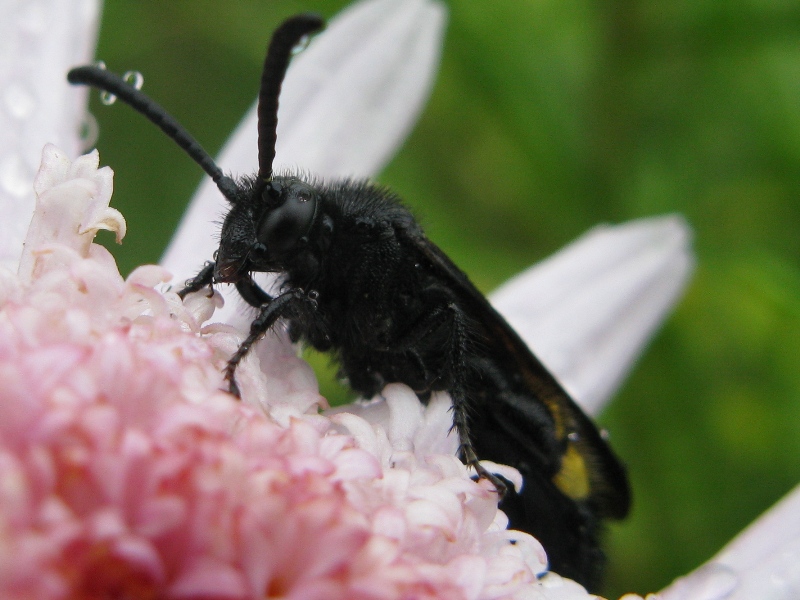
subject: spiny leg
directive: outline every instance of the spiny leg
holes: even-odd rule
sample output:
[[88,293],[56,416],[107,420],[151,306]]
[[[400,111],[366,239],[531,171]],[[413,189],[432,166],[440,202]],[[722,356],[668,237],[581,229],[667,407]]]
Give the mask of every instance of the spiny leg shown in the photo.
[[469,328],[467,315],[457,304],[450,302],[445,306],[430,312],[439,314],[450,313],[452,333],[447,359],[448,366],[455,375],[450,391],[453,415],[453,428],[457,431],[459,438],[459,453],[466,464],[474,468],[478,476],[488,480],[492,483],[501,499],[505,496],[507,487],[501,479],[484,468],[480,463],[470,438],[469,421],[469,402],[465,387],[465,379],[468,368],[466,357],[468,352],[469,338]]
[[234,377],[236,369],[255,343],[259,339],[273,326],[278,319],[289,316],[293,310],[297,310],[298,304],[316,308],[316,303],[304,290],[297,288],[285,292],[263,305],[257,318],[251,323],[249,334],[229,360],[224,372],[224,379],[229,383],[229,392],[238,398],[242,396]]
[[198,274],[193,278],[185,282],[185,287],[178,292],[179,297],[183,300],[188,294],[199,290],[212,284],[215,266],[214,262],[208,261]]

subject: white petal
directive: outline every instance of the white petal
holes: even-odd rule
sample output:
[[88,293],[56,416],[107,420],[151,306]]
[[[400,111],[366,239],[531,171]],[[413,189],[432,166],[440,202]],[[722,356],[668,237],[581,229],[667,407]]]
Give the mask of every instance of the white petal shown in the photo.
[[390,411],[389,425],[387,432],[394,449],[401,451],[413,451],[414,447],[413,439],[416,432],[420,429],[423,422],[424,408],[416,395],[409,387],[403,384],[394,383],[386,386],[380,394],[385,398]]
[[[787,544],[797,545],[800,541],[800,485],[793,490],[734,539],[712,561],[727,565],[740,571],[768,559]],[[800,575],[800,567],[797,574]]]
[[[326,31],[316,37],[308,48],[294,59],[285,79],[280,100],[276,166],[296,168],[321,176],[372,176],[381,169],[405,138],[427,98],[438,66],[445,16],[443,5],[429,0],[371,0],[354,4],[331,21]],[[196,194],[162,260],[179,282],[195,274],[204,261],[210,259],[216,247],[219,220],[227,211],[227,205],[211,180],[205,180]],[[224,170],[236,173],[254,173],[257,169],[257,127],[254,107],[239,126],[221,153],[219,161]],[[237,302],[229,302],[220,318],[231,312]]]
[[665,216],[638,220],[620,225],[595,227],[570,245],[509,281],[491,295],[491,302],[516,330],[534,352],[589,414],[597,414],[622,381],[646,343],[682,292],[693,267],[689,228],[680,216]]
[[442,5],[422,0],[380,0],[355,5],[331,22],[327,34],[336,39],[336,43],[311,45],[296,63],[292,79],[288,79],[282,93],[275,170],[302,168],[323,177],[372,176],[380,171],[409,133],[428,97],[439,63],[445,15]]
[[[756,598],[760,600],[794,600],[800,597],[800,486],[798,486],[733,540],[708,563],[686,577],[679,579],[662,592],[664,600],[703,600],[710,599],[742,600]],[[725,587],[727,583],[727,594],[723,594]],[[720,591],[716,596],[711,591]]]
[[69,247],[83,257],[89,256],[94,238],[99,229],[111,230],[117,234],[118,241],[124,237],[126,228],[125,220],[117,210],[109,207],[113,185],[113,173],[109,167],[98,168],[99,156],[96,150],[71,163],[65,153],[48,143],[43,149],[41,167],[34,180],[32,188],[36,191],[36,209],[27,231],[19,266],[19,274],[25,279],[30,278],[34,272],[38,252],[44,246],[56,243]]
[[[675,581],[658,596],[659,600],[727,600],[738,586],[738,578],[732,570],[722,565],[706,564],[690,574]],[[763,598],[757,594],[753,598]]]
[[38,168],[43,146],[47,143],[53,143],[66,151],[69,157],[74,158],[80,153],[79,128],[84,115],[88,89],[75,89],[66,82],[68,68],[91,60],[94,50],[100,3],[96,0],[39,0],[6,0],[0,4],[0,215],[0,264],[16,271],[24,238],[34,207],[34,193],[31,183]]

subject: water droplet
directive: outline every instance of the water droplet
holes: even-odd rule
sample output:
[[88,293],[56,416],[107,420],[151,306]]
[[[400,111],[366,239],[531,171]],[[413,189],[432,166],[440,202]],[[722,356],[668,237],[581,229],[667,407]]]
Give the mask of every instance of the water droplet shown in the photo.
[[124,73],[123,75],[123,79],[134,88],[138,90],[142,88],[144,82],[144,78],[141,72],[132,70]]
[[87,112],[81,125],[79,133],[82,152],[86,152],[90,149],[94,147],[99,136],[99,125],[94,115]]
[[578,442],[581,438],[579,433],[575,432],[571,432],[567,435],[567,439],[572,442]]
[[300,39],[296,45],[292,49],[291,53],[293,56],[298,54],[307,48],[310,42],[310,35],[303,35]]
[[3,94],[3,104],[7,112],[12,118],[20,120],[28,118],[35,111],[37,103],[35,97],[26,86],[17,82],[13,82],[8,84]]
[[[132,87],[137,90],[141,89],[144,82],[143,75],[138,71],[128,71],[123,74],[122,79]],[[100,96],[101,102],[106,105],[111,105],[115,103],[117,99],[117,96],[107,91],[101,91]],[[100,60],[100,63],[95,65],[105,70],[105,65]]]
[[117,100],[117,96],[106,91],[101,91],[99,96],[101,102],[105,105],[109,106],[114,104]]
[[610,438],[610,434],[608,430],[604,428],[603,428],[598,431],[602,440],[608,441]]
[[93,63],[93,67],[94,66],[100,69],[105,70],[107,69],[106,63],[102,60],[98,60]]
[[32,192],[33,173],[28,169],[21,158],[16,155],[10,155],[0,165],[0,186],[7,192],[16,197],[23,197]]
[[48,15],[53,11],[42,2],[28,2],[19,4],[24,7],[16,16],[16,25],[22,31],[29,35],[40,35],[46,32],[49,19]]
[[787,586],[787,581],[783,574],[775,573],[771,573],[769,576],[769,582],[773,588],[779,588]]
[[739,577],[730,567],[716,563],[707,563],[688,575],[677,579],[670,587],[670,597],[681,598],[691,598],[699,600],[722,600],[733,595],[740,584]]

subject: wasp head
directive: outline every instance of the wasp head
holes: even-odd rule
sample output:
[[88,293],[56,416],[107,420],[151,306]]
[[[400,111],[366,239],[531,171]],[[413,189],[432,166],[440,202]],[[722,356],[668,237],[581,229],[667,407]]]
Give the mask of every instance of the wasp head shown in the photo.
[[314,226],[318,220],[320,195],[312,185],[296,177],[275,177],[272,181],[260,184],[256,181],[247,181],[242,187],[242,195],[233,205],[223,224],[220,245],[216,258],[215,281],[223,283],[236,283],[248,272],[271,272],[284,271],[299,263],[308,263],[309,255],[315,253],[311,242]]

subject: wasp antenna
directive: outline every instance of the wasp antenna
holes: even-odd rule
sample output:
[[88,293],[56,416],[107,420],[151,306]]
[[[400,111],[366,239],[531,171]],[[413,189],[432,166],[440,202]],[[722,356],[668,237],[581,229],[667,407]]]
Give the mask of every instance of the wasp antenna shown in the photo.
[[117,75],[100,67],[91,65],[74,68],[68,72],[67,78],[70,83],[76,85],[87,85],[104,91],[115,96],[129,105],[156,125],[194,160],[212,179],[225,197],[232,202],[236,200],[237,189],[233,180],[225,175],[210,156],[185,128],[161,106]]
[[314,14],[299,14],[287,20],[273,33],[265,60],[262,74],[258,105],[258,131],[259,177],[261,181],[268,182],[272,177],[272,168],[275,155],[278,103],[282,83],[294,49],[301,41],[303,37],[321,30],[325,24],[322,18]]

